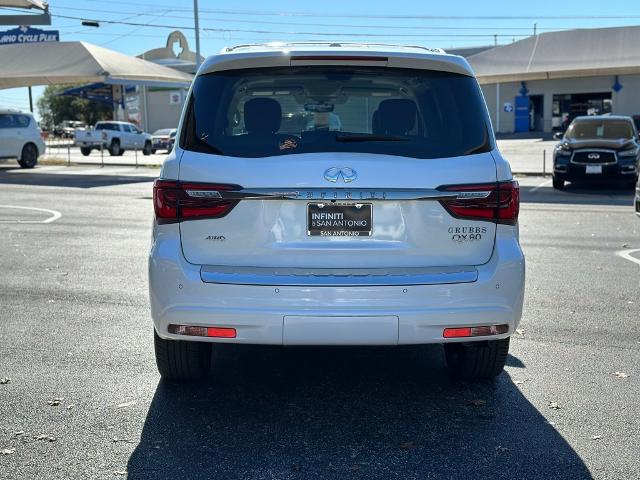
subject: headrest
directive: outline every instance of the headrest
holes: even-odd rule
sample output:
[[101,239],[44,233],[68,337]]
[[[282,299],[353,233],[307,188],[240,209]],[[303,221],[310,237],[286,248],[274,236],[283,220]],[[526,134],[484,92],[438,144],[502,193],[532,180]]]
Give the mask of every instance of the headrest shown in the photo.
[[404,135],[413,129],[415,124],[416,119],[417,107],[414,101],[409,99],[389,99],[381,102],[378,109],[379,113],[379,118],[380,128],[383,133],[389,135]]
[[255,98],[248,101],[244,104],[244,121],[246,130],[250,133],[276,133],[280,128],[282,117],[282,111],[279,102],[270,98]]

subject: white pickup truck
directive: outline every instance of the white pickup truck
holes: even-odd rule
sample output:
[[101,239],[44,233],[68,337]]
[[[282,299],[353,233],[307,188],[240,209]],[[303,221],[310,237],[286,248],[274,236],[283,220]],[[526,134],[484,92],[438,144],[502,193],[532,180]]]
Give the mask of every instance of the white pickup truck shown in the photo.
[[76,130],[75,137],[75,145],[79,146],[82,154],[87,157],[93,150],[103,148],[107,150],[111,156],[121,156],[126,150],[137,149],[142,150],[144,155],[151,155],[152,151],[152,137],[150,134],[143,132],[134,124],[126,122],[112,121],[102,121],[97,123],[93,129],[80,130]]

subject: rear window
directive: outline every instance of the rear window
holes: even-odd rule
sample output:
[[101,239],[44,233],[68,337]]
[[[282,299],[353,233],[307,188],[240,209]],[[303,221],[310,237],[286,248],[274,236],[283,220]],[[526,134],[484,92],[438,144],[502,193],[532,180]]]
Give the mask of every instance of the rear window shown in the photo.
[[118,124],[110,123],[98,123],[100,124],[96,124],[95,130],[105,130],[118,131],[120,130]]
[[630,121],[620,120],[583,120],[581,121],[574,121],[569,127],[565,136],[571,138],[578,140],[583,139],[608,139],[612,140],[621,139],[628,139],[633,137],[633,126]]
[[29,126],[31,119],[31,117],[27,115],[15,114],[0,114],[0,128],[25,128]]
[[328,67],[292,67],[218,72],[197,77],[193,87],[181,142],[184,149],[237,157],[259,157],[318,152],[356,152],[395,155],[419,158],[435,158],[459,156],[489,151],[492,147],[489,123],[483,98],[475,79],[464,75],[437,71],[378,68]]

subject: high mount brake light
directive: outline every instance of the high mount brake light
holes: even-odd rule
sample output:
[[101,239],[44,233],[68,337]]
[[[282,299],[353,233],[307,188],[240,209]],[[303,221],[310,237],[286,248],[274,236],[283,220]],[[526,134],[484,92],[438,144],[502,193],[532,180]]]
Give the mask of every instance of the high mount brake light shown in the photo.
[[489,184],[467,185],[457,185],[444,187],[440,190],[460,192],[456,198],[440,200],[443,207],[453,216],[461,219],[484,220],[502,224],[515,225],[518,219],[519,209],[519,185],[517,181],[510,181]]
[[187,220],[210,218],[221,218],[228,214],[237,204],[238,200],[224,200],[220,192],[225,191],[233,191],[241,189],[238,185],[217,184],[185,183],[174,181],[157,179],[154,183],[153,190],[153,199],[156,222],[160,224],[174,223]]

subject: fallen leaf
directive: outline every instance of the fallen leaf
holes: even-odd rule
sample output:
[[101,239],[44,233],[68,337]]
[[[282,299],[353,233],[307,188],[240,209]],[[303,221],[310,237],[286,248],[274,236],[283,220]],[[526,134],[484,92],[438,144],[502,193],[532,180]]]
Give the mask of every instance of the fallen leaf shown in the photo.
[[521,328],[516,329],[515,331],[518,335],[523,336],[525,335],[525,329]]
[[74,408],[75,405],[74,404],[70,404],[66,406],[66,409],[70,410]]
[[20,431],[15,431],[14,434],[16,436],[24,435],[26,433],[22,430],[18,430]]
[[127,471],[115,471],[113,472],[114,476],[123,476],[127,475]]
[[465,400],[465,404],[478,407],[478,406],[482,406],[486,405],[486,401],[482,399],[473,399],[471,400]]
[[16,449],[14,448],[3,448],[1,449],[0,450],[0,455],[11,455],[15,453]]
[[412,449],[416,447],[416,446],[415,442],[408,441],[410,442],[405,442],[401,444],[400,443],[400,448],[406,450]]
[[122,403],[118,405],[117,404],[117,408],[124,408],[135,405],[136,403],[136,401],[130,401],[128,402]]
[[113,437],[113,439],[112,439],[114,443],[120,442],[131,443],[135,443],[134,441],[126,439],[121,439],[117,437]]
[[518,385],[522,385],[525,383],[522,381],[516,380],[515,379],[514,384],[520,386]]
[[623,372],[617,371],[615,372],[614,372],[611,374],[618,378],[628,378],[629,375]]
[[33,437],[37,440],[46,440],[50,442],[55,442],[56,440],[56,438],[47,434],[41,434],[35,437]]
[[59,406],[62,402],[65,399],[61,398],[55,398],[53,399],[48,401],[48,404],[51,406]]
[[600,440],[602,437],[602,435],[594,435],[590,438],[593,440]]
[[549,402],[548,403],[548,407],[551,409],[558,410],[561,408],[557,402],[551,401]]
[[0,385],[4,385],[10,383],[11,383],[11,378],[7,377],[4,377],[0,378]]

